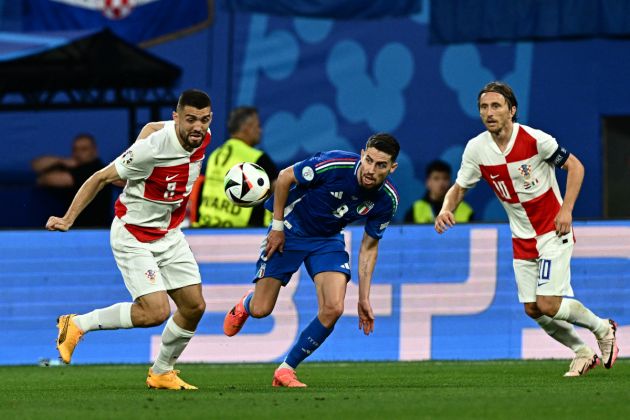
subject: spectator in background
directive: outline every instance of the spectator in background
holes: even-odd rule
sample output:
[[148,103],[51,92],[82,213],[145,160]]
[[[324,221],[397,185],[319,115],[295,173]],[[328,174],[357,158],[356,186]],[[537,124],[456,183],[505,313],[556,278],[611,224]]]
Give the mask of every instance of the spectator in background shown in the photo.
[[[414,202],[412,206],[405,216],[405,222],[410,223],[434,223],[436,215],[440,212],[446,193],[451,185],[451,167],[446,162],[439,160],[435,160],[426,166],[426,176],[425,180],[426,192],[425,196],[421,199]],[[462,201],[453,212],[455,220],[460,223],[468,222],[472,220],[474,213],[470,205]]]
[[239,207],[230,202],[225,195],[224,188],[224,178],[229,169],[238,163],[247,161],[255,163],[262,167],[268,175],[272,185],[272,189],[279,172],[276,166],[269,156],[264,152],[255,148],[260,143],[262,131],[256,107],[243,106],[232,109],[227,124],[230,137],[209,156],[201,198],[198,221],[193,226],[200,227],[243,227],[266,226],[271,219],[270,213],[266,215],[265,210],[262,204],[252,208]]
[[[64,206],[68,206],[81,185],[95,172],[101,169],[105,166],[99,157],[96,141],[91,134],[81,133],[74,138],[72,148],[72,155],[67,158],[55,156],[43,156],[36,158],[32,161],[32,167],[37,175],[37,185],[53,190],[63,201]],[[112,220],[112,192],[109,186],[98,195],[75,221],[74,226],[81,227],[110,227]]]

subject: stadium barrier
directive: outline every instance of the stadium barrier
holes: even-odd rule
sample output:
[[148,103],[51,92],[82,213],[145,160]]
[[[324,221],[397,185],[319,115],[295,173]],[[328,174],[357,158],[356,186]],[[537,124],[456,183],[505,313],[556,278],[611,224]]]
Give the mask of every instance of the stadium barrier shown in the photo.
[[[437,235],[430,226],[390,226],[381,243],[372,288],[371,299],[376,319],[374,334],[366,336],[359,330],[356,310],[358,286],[356,276],[349,284],[344,313],[329,340],[307,360],[382,360],[570,358],[570,352],[545,335],[524,313],[518,301],[512,267],[511,237],[507,225],[472,224],[457,226],[444,235]],[[61,233],[38,231],[0,231],[0,331],[0,364],[35,364],[41,359],[55,359],[56,316],[70,312],[81,313],[130,299],[109,248],[109,231],[86,230]],[[180,360],[192,362],[258,362],[279,361],[293,344],[299,333],[317,314],[315,287],[303,268],[281,292],[273,314],[262,320],[250,319],[239,335],[228,339],[222,333],[223,316],[251,285],[263,230],[186,230],[187,237],[200,266],[207,309],[195,336]],[[572,283],[576,296],[597,314],[615,319],[620,325],[619,335],[620,356],[630,356],[630,222],[578,222],[575,227],[576,244],[572,266]],[[143,329],[93,332],[85,336],[75,354],[74,363],[147,363],[156,356],[162,327]],[[356,268],[362,227],[350,227],[346,233],[346,243]],[[589,332],[580,329],[579,333],[595,347],[594,340]]]

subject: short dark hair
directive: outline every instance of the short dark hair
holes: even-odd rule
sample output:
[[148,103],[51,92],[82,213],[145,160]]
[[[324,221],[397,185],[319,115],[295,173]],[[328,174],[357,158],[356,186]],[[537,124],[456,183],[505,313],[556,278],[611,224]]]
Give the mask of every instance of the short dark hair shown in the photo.
[[177,111],[181,111],[185,106],[191,106],[198,109],[203,109],[207,107],[211,107],[211,102],[210,98],[207,93],[200,90],[194,89],[190,89],[181,93],[177,105]]
[[77,142],[80,139],[88,139],[91,143],[92,145],[96,146],[96,142],[95,138],[92,134],[88,133],[80,133],[76,135],[73,140],[73,144]]
[[441,160],[434,160],[427,165],[425,172],[425,177],[428,179],[433,172],[438,172],[447,173],[450,178],[452,171],[451,166],[447,163]]
[[371,147],[372,147],[391,156],[391,161],[395,162],[398,156],[400,150],[400,146],[396,138],[391,135],[387,133],[376,133],[369,137],[367,141],[365,146],[366,150]]
[[247,120],[251,117],[258,114],[257,108],[252,106],[242,106],[235,108],[231,111],[227,122],[227,126],[229,134],[233,135],[239,131]]
[[[479,92],[477,100],[478,104],[478,109],[480,104],[480,99],[483,94],[489,92],[494,92],[502,95],[505,99],[509,108],[515,107],[518,112],[518,103],[515,95],[512,89],[508,84],[498,81],[493,81],[484,86],[484,88]],[[516,111],[512,118],[512,122],[517,122],[517,113]]]

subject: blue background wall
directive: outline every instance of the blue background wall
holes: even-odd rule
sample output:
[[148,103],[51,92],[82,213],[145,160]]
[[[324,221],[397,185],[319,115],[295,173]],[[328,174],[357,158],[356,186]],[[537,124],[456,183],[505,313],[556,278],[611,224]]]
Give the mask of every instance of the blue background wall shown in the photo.
[[[346,310],[329,339],[309,360],[385,360],[534,358],[571,357],[570,353],[544,335],[524,313],[518,301],[512,269],[510,232],[505,224],[459,225],[442,236],[423,226],[390,227],[381,243],[371,297],[376,316],[375,333],[367,338],[359,329],[356,308],[357,290],[352,282],[346,298]],[[65,233],[35,232],[0,232],[0,283],[4,292],[0,295],[0,364],[33,364],[40,358],[55,358],[56,316],[66,313],[80,313],[130,299],[111,254],[107,231],[76,231]],[[187,237],[201,268],[207,311],[189,347],[180,359],[184,361],[228,362],[245,361],[279,361],[300,332],[316,314],[317,308],[314,288],[306,273],[302,272],[283,289],[273,315],[263,320],[250,319],[240,334],[230,339],[222,335],[223,316],[250,285],[259,243],[264,236],[263,230],[188,230]],[[630,356],[630,223],[577,223],[576,230],[577,241],[572,267],[572,283],[576,295],[598,315],[615,318],[620,327],[618,333],[621,356]],[[75,363],[147,363],[155,354],[161,328],[90,332],[79,345],[73,359]],[[348,248],[352,256],[352,266],[356,267],[362,227],[348,229]],[[581,330],[585,338],[595,346],[591,333]]]
[[[214,101],[213,148],[225,139],[225,122],[229,108],[243,104],[258,105],[264,124],[263,146],[280,165],[287,165],[322,149],[360,149],[369,135],[376,131],[390,131],[399,138],[403,146],[397,178],[401,192],[400,221],[411,202],[424,194],[424,167],[430,160],[441,157],[457,168],[464,143],[483,129],[476,111],[476,94],[485,83],[496,78],[507,81],[515,88],[519,102],[520,121],[549,132],[585,163],[587,175],[574,214],[577,218],[601,218],[603,181],[601,127],[601,116],[630,114],[630,81],[630,60],[623,60],[630,50],[630,40],[594,40],[442,45],[428,44],[429,2],[424,2],[422,13],[409,18],[349,21],[296,18],[226,12],[221,1],[216,4],[214,25],[188,36],[151,47],[150,51],[181,66],[185,70],[179,88],[196,87],[209,90]],[[29,159],[42,154],[68,154],[73,135],[84,130],[96,134],[104,160],[110,161],[128,145],[126,113],[118,110],[98,111],[1,113],[0,120],[6,152],[0,158],[0,192],[14,198],[0,209],[2,226],[38,226],[44,223],[49,210],[31,189],[33,178],[29,168]],[[485,185],[471,191],[468,198],[481,220],[506,220],[502,209]],[[162,118],[170,118],[170,110],[164,110]],[[142,123],[149,115],[139,115]]]

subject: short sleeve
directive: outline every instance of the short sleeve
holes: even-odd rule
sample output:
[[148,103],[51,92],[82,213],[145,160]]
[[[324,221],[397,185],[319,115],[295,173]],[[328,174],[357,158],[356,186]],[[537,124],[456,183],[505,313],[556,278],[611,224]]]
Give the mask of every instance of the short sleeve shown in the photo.
[[555,138],[548,134],[540,130],[535,130],[534,136],[536,140],[537,144],[538,151],[540,155],[543,160],[548,160],[558,150],[559,146]]
[[153,170],[155,165],[154,158],[154,149],[151,140],[147,139],[136,142],[120,156],[114,160],[115,167],[122,180],[136,180],[145,179],[149,177]]
[[383,236],[386,229],[389,225],[395,213],[391,207],[388,211],[384,211],[380,213],[368,218],[365,225],[365,232],[372,238],[380,240]]
[[297,180],[299,185],[305,186],[316,182],[322,176],[316,172],[316,168],[318,164],[323,162],[323,157],[320,152],[312,157],[297,163],[293,165],[294,174]]
[[460,168],[457,175],[456,183],[461,187],[467,189],[473,188],[481,178],[481,171],[476,159],[475,158],[475,153],[474,148],[471,142],[469,142],[464,151]]

